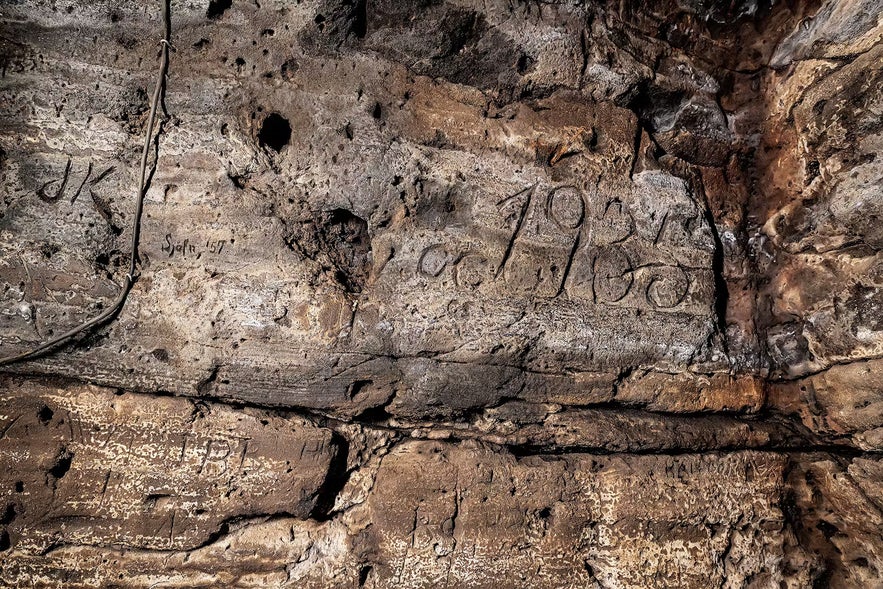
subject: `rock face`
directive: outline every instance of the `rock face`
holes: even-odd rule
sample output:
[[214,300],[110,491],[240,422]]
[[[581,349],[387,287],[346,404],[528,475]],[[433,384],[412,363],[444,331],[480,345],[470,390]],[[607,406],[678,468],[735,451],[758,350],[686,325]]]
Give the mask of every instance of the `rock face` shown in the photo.
[[850,0],[780,3],[702,1],[538,2],[447,0],[172,1],[167,6],[173,51],[149,155],[143,219],[134,227],[140,160],[164,27],[164,0],[140,3],[21,0],[0,5],[0,357],[22,353],[102,313],[124,285],[134,232],[141,262],[124,306],[112,319],[45,355],[0,367],[0,585],[14,587],[883,587],[883,163],[883,11],[878,2]]
[[306,518],[316,509],[319,493],[337,451],[330,432],[298,419],[283,420],[249,411],[233,411],[221,405],[213,407],[181,399],[140,397],[89,387],[24,386],[5,381],[2,451],[4,464],[16,465],[2,474],[3,501],[7,502],[7,535],[16,545],[41,552],[62,543],[114,544],[162,549],[189,548],[209,540],[226,521],[276,512],[283,502],[291,515]]

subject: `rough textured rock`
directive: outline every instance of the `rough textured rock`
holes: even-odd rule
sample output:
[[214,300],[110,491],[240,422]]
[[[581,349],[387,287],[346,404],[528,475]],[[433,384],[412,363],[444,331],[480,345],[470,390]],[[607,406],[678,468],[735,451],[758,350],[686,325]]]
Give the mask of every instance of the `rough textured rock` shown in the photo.
[[[311,523],[285,518],[242,529],[196,551],[172,553],[183,578],[171,581],[175,587],[231,583],[312,586],[436,587],[441,586],[510,587],[535,586],[581,587],[612,582],[628,587],[713,584],[739,586],[749,577],[782,580],[783,515],[778,506],[785,458],[779,455],[737,452],[726,455],[636,456],[574,454],[566,457],[513,457],[481,445],[434,442],[411,442],[398,445],[377,465],[368,497],[332,522]],[[146,586],[158,579],[155,560],[168,556],[77,547],[56,549],[43,558],[15,557],[4,570],[10,583],[32,574],[32,566],[48,577],[71,568],[71,561],[102,562],[105,566],[89,567],[66,580],[69,586],[109,583],[126,561],[129,582]],[[252,550],[263,537],[264,550]]]
[[125,283],[133,231],[137,232],[140,262],[121,312],[48,355],[0,367],[0,585],[15,587],[883,587],[883,257],[883,122],[883,9],[867,0],[594,2],[486,0],[172,0],[168,5],[173,51],[148,164],[143,219],[133,228],[139,167],[163,31],[162,2],[17,0],[0,6],[0,358],[30,349],[106,310]]
[[161,397],[147,399],[88,386],[56,387],[40,385],[23,386],[5,381],[0,447],[3,462],[13,466],[0,475],[6,539],[20,548],[39,552],[63,544],[106,544],[163,549],[191,548],[211,539],[227,521],[275,513],[282,503],[289,514],[306,519],[313,511],[337,450],[330,431],[312,426],[307,420],[283,419],[256,411],[234,411],[221,405],[212,407],[197,402]]

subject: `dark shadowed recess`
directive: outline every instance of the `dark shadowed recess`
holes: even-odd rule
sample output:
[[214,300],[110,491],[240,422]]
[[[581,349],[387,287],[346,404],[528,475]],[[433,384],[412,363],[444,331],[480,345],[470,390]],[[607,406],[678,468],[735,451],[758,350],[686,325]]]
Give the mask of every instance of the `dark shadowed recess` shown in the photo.
[[292,130],[289,121],[277,113],[270,113],[264,120],[258,134],[258,141],[261,146],[280,152],[289,142],[291,138]]

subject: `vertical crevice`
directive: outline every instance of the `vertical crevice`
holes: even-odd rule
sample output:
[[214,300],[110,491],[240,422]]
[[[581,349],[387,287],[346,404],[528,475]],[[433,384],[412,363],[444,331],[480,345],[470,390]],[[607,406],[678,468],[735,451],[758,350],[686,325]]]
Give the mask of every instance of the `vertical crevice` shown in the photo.
[[348,481],[350,474],[348,468],[349,442],[340,434],[332,431],[331,444],[337,449],[330,462],[328,472],[325,479],[317,492],[316,501],[310,514],[310,518],[320,522],[327,521],[332,518],[335,503],[338,496]]

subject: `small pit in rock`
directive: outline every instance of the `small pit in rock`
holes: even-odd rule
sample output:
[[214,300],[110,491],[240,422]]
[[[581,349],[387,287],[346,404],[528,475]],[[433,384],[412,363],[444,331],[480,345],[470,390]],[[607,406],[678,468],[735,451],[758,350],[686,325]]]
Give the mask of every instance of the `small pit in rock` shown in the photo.
[[56,456],[55,464],[49,469],[48,474],[50,475],[56,480],[63,478],[70,469],[74,455],[64,447]]
[[289,143],[292,131],[290,124],[287,119],[276,113],[270,113],[264,120],[258,134],[258,140],[260,145],[278,152]]
[[224,12],[232,6],[232,0],[210,0],[207,10],[206,15],[209,19],[219,19],[224,13]]

